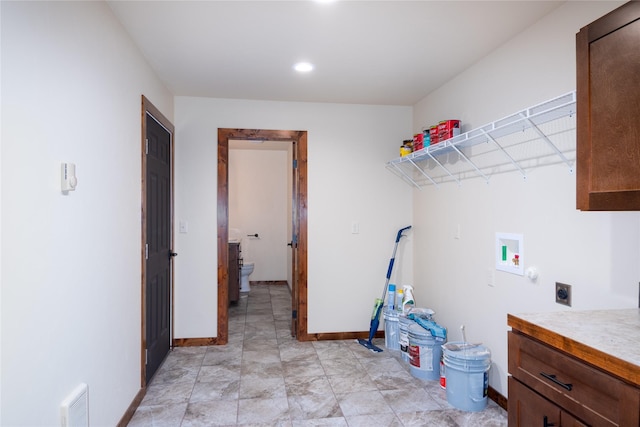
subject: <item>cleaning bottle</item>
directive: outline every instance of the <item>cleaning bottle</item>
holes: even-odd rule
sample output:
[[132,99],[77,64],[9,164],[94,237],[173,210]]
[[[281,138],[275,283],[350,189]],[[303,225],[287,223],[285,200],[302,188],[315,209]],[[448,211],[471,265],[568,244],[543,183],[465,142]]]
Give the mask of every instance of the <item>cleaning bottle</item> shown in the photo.
[[415,303],[413,293],[413,287],[410,285],[407,285],[403,286],[403,293],[404,295],[402,305],[402,310],[404,314],[407,314],[409,310],[415,306]]
[[396,288],[395,284],[389,284],[388,288],[387,299],[387,312],[391,312],[394,311],[394,307],[396,295]]
[[403,310],[402,305],[404,294],[403,289],[398,289],[397,292],[396,297],[395,310],[399,312],[402,312]]

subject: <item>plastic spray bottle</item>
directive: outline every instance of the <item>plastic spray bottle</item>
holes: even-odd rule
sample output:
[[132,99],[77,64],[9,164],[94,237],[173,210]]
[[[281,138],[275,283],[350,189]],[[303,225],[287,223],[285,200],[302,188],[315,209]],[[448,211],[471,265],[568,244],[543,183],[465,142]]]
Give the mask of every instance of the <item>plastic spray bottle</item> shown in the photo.
[[389,284],[388,288],[387,297],[387,312],[390,312],[394,311],[394,307],[396,296],[396,288],[395,284]]
[[415,303],[413,293],[413,287],[410,285],[405,285],[403,288],[403,293],[404,295],[402,305],[402,310],[405,315],[408,311],[415,306]]
[[403,289],[398,289],[396,295],[395,311],[401,312],[403,311],[402,304],[404,296]]

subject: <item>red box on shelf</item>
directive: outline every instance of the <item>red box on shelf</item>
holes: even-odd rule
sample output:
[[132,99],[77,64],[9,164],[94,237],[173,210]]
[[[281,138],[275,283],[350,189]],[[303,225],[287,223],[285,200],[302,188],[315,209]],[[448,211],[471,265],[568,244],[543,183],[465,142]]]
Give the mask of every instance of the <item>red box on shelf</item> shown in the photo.
[[451,138],[460,134],[460,120],[444,120],[439,123],[437,127],[438,131],[438,135],[439,141],[443,141]]
[[432,126],[431,126],[429,130],[430,136],[430,143],[431,145],[436,144],[440,141],[438,135],[438,126],[436,125]]
[[424,137],[422,133],[418,133],[420,134],[415,134],[413,137],[413,151],[416,151],[421,149],[424,148]]

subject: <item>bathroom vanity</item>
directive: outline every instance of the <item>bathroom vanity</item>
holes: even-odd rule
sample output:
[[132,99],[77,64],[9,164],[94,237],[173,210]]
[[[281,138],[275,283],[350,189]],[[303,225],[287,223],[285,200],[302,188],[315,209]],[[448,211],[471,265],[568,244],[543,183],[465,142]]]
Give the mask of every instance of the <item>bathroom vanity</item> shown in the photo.
[[539,314],[508,314],[508,324],[512,329],[508,334],[508,353],[509,385],[508,408],[509,426],[631,426],[636,427],[640,425],[640,309],[620,310],[568,311]]
[[229,303],[233,303],[239,301],[240,290],[240,269],[241,265],[240,248],[240,242],[228,242],[228,248],[229,252],[228,257],[228,289]]

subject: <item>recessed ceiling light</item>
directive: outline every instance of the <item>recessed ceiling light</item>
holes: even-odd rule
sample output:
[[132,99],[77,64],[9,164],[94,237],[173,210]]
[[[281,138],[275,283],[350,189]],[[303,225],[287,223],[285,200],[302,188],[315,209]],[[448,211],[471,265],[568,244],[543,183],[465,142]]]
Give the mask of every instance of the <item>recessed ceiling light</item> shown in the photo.
[[313,71],[314,67],[311,63],[307,62],[300,62],[295,64],[293,68],[297,71],[300,72],[308,72]]

